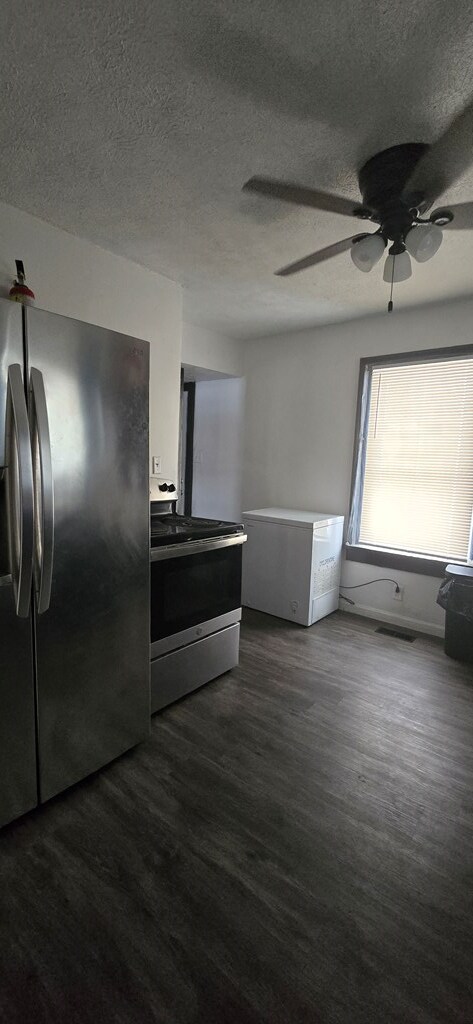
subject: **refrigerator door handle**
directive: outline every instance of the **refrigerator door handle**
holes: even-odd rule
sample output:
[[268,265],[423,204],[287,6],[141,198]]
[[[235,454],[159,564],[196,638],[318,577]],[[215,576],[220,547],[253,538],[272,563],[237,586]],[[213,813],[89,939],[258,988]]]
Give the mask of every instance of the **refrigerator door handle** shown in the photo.
[[18,617],[27,618],[29,614],[33,565],[34,522],[33,473],[30,434],[22,370],[19,363],[8,366],[6,416],[6,448],[7,458],[6,491],[9,557],[16,611]]
[[44,613],[50,607],[54,549],[54,503],[53,480],[49,423],[43,376],[38,369],[32,367],[30,376],[32,403],[32,426],[34,461],[35,505],[35,563],[34,570],[38,614]]

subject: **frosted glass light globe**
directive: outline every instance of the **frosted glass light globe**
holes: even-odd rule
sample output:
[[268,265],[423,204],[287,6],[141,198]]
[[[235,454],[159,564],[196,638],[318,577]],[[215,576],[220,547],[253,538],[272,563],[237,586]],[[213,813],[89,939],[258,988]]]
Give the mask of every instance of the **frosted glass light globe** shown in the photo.
[[375,233],[353,243],[350,252],[352,260],[359,270],[365,272],[369,272],[382,257],[385,247],[385,242],[381,235]]
[[418,262],[425,262],[432,258],[438,250],[443,240],[443,233],[440,227],[435,224],[430,224],[426,225],[417,225],[410,229],[405,239],[406,248],[412,257]]

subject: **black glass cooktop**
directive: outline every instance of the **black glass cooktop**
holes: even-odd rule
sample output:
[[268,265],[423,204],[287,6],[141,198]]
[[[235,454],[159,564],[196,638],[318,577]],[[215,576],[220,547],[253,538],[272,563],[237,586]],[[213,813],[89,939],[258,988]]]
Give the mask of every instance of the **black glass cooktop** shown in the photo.
[[151,515],[151,547],[165,546],[174,543],[181,543],[188,541],[222,536],[226,536],[243,532],[244,528],[242,524],[238,523],[194,517],[188,517],[172,513],[164,516]]

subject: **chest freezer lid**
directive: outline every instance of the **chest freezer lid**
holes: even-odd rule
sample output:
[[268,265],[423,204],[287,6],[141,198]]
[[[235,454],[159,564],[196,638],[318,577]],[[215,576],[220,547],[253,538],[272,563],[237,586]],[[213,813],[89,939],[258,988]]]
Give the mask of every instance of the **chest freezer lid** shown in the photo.
[[245,522],[251,521],[258,522],[265,522],[301,528],[312,529],[326,526],[338,523],[343,523],[344,518],[343,516],[325,513],[288,509],[286,508],[262,508],[243,512],[242,516]]

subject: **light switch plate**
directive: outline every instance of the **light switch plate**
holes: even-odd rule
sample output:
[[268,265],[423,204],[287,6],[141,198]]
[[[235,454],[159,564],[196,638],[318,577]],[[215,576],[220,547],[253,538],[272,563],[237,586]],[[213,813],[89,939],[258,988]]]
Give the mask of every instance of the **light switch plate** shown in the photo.
[[152,456],[152,475],[161,475],[162,469],[162,456]]

